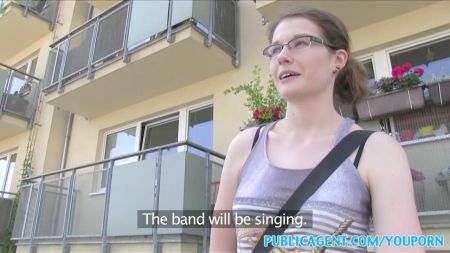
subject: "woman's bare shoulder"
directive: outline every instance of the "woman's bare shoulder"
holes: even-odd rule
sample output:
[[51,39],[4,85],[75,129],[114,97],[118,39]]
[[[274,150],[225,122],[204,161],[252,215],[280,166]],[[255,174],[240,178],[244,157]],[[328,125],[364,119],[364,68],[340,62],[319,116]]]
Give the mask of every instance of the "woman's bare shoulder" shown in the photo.
[[258,127],[250,127],[240,132],[234,137],[230,143],[227,154],[227,159],[233,159],[233,164],[237,164],[240,171],[240,168],[243,164],[247,158],[251,151],[252,147],[253,141],[255,137]]

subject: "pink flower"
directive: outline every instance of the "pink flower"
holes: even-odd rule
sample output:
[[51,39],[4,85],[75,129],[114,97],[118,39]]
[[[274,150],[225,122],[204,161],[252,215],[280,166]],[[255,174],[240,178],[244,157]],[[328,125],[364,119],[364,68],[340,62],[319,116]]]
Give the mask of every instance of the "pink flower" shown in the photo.
[[414,74],[415,74],[419,77],[421,77],[423,75],[424,71],[424,69],[423,69],[419,67],[414,69]]
[[278,106],[272,109],[273,114],[274,113],[280,113],[281,112],[281,108]]
[[408,71],[410,68],[411,70],[412,64],[408,62],[406,64],[405,62],[402,66],[402,68],[406,71]]
[[402,67],[396,66],[398,67],[394,67],[392,71],[392,75],[394,76],[403,74],[405,72],[403,68],[404,67]]

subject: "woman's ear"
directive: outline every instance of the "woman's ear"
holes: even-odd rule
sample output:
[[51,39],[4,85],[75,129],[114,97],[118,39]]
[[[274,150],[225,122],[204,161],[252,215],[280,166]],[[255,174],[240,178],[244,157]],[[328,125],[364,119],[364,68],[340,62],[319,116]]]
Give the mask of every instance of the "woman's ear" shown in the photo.
[[337,49],[335,52],[335,66],[339,67],[341,70],[346,65],[348,58],[348,54],[346,50],[342,49]]

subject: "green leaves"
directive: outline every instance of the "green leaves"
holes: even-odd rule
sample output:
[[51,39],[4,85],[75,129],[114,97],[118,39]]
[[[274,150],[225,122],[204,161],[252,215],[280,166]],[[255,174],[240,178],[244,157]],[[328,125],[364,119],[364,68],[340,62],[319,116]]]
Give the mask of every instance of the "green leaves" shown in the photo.
[[247,98],[244,104],[253,114],[251,118],[247,120],[248,121],[243,123],[247,126],[249,126],[269,122],[283,118],[285,114],[286,106],[286,101],[280,97],[274,82],[272,78],[269,80],[267,85],[263,85],[260,77],[261,69],[257,64],[252,72],[254,76],[253,80],[247,83],[225,90],[224,94],[232,93],[236,95],[242,92],[246,94]]

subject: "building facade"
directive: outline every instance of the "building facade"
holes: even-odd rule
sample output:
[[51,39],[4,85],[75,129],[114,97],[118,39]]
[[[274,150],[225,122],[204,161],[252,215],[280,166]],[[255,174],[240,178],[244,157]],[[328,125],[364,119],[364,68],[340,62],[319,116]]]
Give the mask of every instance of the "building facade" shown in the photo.
[[[178,228],[167,229],[141,228],[136,227],[136,210],[207,210],[213,208],[225,153],[231,140],[251,115],[244,105],[245,97],[223,94],[227,88],[252,81],[254,65],[261,66],[263,83],[269,79],[268,62],[262,55],[262,50],[268,43],[266,32],[270,22],[284,9],[303,6],[315,7],[332,12],[343,20],[350,32],[352,54],[365,65],[370,75],[369,85],[373,87],[379,78],[391,75],[391,68],[407,63],[426,69],[422,79],[429,87],[420,88],[420,101],[416,104],[408,91],[405,110],[399,105],[368,100],[348,110],[348,105],[336,104],[337,111],[354,118],[363,128],[387,131],[403,145],[410,163],[419,218],[425,234],[443,234],[446,242],[450,240],[450,105],[446,99],[450,90],[446,77],[450,77],[450,2],[446,1],[227,1],[166,0],[156,1],[2,1],[0,16],[0,88],[2,92],[0,114],[0,195],[3,201],[17,198],[18,205],[11,228],[19,252],[207,252],[209,230]],[[428,252],[450,252],[450,243],[443,247],[431,249]],[[10,212],[10,201],[0,207],[5,215]],[[20,178],[32,178],[22,184]]]

